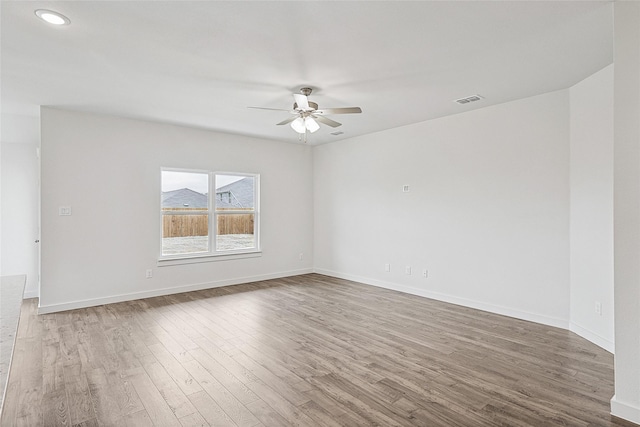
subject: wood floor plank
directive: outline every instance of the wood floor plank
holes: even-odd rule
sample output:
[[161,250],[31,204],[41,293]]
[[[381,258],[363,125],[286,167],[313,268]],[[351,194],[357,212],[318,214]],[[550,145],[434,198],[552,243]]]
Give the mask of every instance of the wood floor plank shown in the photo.
[[43,369],[42,378],[42,390],[44,394],[60,390],[64,390],[64,377],[63,364],[60,355],[60,346],[58,342],[48,340],[43,342],[43,356],[42,365]]
[[199,410],[199,413],[208,424],[214,426],[220,426],[237,427],[237,425],[218,404],[205,390],[188,396],[193,405]]
[[[157,348],[160,343],[178,362],[185,362],[191,360],[191,357],[186,349],[175,339],[158,323],[154,323],[150,325],[148,330],[156,337],[159,343],[146,346],[151,350],[152,346]],[[151,312],[146,314],[146,316],[152,316]],[[165,321],[162,318],[161,321]]]
[[120,410],[118,403],[116,390],[110,386],[108,377],[102,368],[98,368],[86,372],[86,377],[93,406],[96,417],[106,424],[116,424],[123,414]]
[[341,427],[341,423],[336,419],[331,416],[328,411],[323,408],[317,403],[313,401],[307,401],[307,402],[299,406],[300,410],[312,419],[319,425],[330,427]]
[[240,401],[228,390],[204,367],[196,360],[185,363],[185,368],[193,375],[199,379],[203,389],[222,409],[234,423],[240,427],[252,427],[258,424],[258,420],[247,409],[241,401]]
[[136,412],[135,412],[124,417],[121,422],[123,426],[130,427],[153,427],[154,423],[146,410],[141,410]]
[[240,352],[235,355],[232,359],[249,371],[262,381],[270,385],[270,387],[274,388],[278,394],[286,399],[294,405],[298,406],[308,402],[308,398],[301,394],[289,384],[269,370],[244,354]]
[[247,386],[247,383],[257,380],[256,377],[250,376],[250,371],[244,368],[237,376],[228,370],[215,359],[211,355],[213,350],[206,351],[205,348],[209,348],[207,344],[201,343],[203,347],[191,352],[195,360],[212,375],[215,379],[239,401],[245,405],[259,399],[257,395]]
[[152,363],[146,363],[143,365],[145,370],[154,384],[161,394],[177,418],[181,418],[197,412],[197,410],[191,403],[163,366],[157,362]]
[[188,317],[188,321],[193,328],[202,335],[207,337],[208,339],[217,344],[223,342],[227,339],[233,339],[234,335],[221,328],[211,316],[206,304],[200,300],[205,299],[199,294],[195,292],[184,296],[190,303],[187,312],[185,308],[182,309]]
[[384,401],[377,401],[370,396],[364,393],[362,389],[350,383],[350,381],[335,374],[330,374],[319,377],[313,378],[311,382],[330,396],[355,412],[373,424],[379,424],[389,426],[401,426],[408,417],[400,408],[389,408]]
[[151,380],[144,369],[138,368],[131,371],[128,376],[139,397],[154,425],[169,426],[180,426],[180,423],[163,397]]
[[0,425],[37,427],[46,425],[155,426],[337,427],[374,426],[465,427],[524,426],[626,427],[630,425],[608,414],[613,393],[613,355],[568,331],[322,275],[310,274],[37,316],[37,300],[24,300]]
[[180,423],[181,423],[182,427],[209,427],[210,425],[203,417],[198,411],[194,413],[190,414],[179,419]]
[[176,360],[170,352],[161,344],[154,344],[156,345],[149,346],[149,348],[153,354],[171,376],[186,396],[187,395],[203,390],[199,384],[188,372],[184,367],[184,362],[182,363]]
[[314,426],[316,422],[294,405],[287,400],[281,397],[272,389],[261,381],[257,380],[249,384],[251,388],[257,395],[259,395],[263,401],[283,418],[285,419],[287,423],[296,426]]
[[285,427],[293,425],[289,423],[280,415],[267,404],[263,400],[259,399],[245,406],[249,409],[254,416],[260,420],[263,425],[268,426],[274,426]]
[[70,419],[69,408],[67,397],[67,395],[64,389],[57,389],[44,394],[42,408],[43,422],[44,426],[71,426],[72,424]]
[[131,382],[124,373],[109,371],[105,370],[110,392],[115,398],[118,405],[120,414],[127,415],[133,414],[144,410],[144,407],[140,399]]
[[309,401],[311,401],[318,405],[330,414],[337,421],[342,425],[347,426],[364,426],[371,423],[362,417],[356,412],[347,407],[320,390],[314,387],[313,389],[304,393],[309,397]]
[[157,319],[159,319],[158,323],[162,329],[164,329],[171,337],[174,340],[183,348],[188,351],[197,348],[197,346],[189,336],[192,332],[186,333],[181,329],[180,324],[176,324],[176,317],[172,310],[168,308],[169,301],[167,297],[160,297],[149,301],[156,302],[154,308],[156,312]]
[[80,365],[69,365],[63,367],[64,378],[69,407],[70,418],[73,425],[81,423],[92,419],[96,416],[88,383],[84,371]]

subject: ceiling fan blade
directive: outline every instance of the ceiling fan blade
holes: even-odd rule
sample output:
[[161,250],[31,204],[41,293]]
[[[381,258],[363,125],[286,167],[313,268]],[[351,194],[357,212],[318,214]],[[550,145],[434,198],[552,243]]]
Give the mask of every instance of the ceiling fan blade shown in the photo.
[[337,122],[326,117],[321,116],[311,115],[311,117],[312,117],[319,122],[329,126],[334,127],[334,128],[342,125],[341,123]]
[[342,108],[329,108],[315,111],[314,114],[345,114],[358,113],[362,113],[362,111],[360,107],[344,107]]
[[291,112],[297,114],[297,112],[291,110],[279,109],[274,108],[256,107],[249,107],[247,108],[256,109],[268,110],[277,111],[286,111]]
[[284,120],[281,122],[277,123],[277,125],[284,125],[292,122],[298,118],[300,116],[293,116],[289,118]]
[[296,103],[299,109],[303,109],[301,110],[306,111],[310,110],[310,108],[308,102],[307,96],[300,94],[293,94]]

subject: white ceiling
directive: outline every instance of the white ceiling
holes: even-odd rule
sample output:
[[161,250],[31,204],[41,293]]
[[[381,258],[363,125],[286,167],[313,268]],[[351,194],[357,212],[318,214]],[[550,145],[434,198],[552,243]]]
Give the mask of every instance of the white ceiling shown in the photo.
[[[315,89],[310,98],[322,108],[360,106],[363,114],[328,116],[344,125],[335,129],[324,126],[308,140],[314,144],[334,141],[565,88],[613,62],[612,10],[610,1],[435,1],[431,2],[359,1],[246,2],[242,1],[100,1],[1,1],[1,48],[2,110],[4,114],[37,116],[40,104],[154,120],[297,143],[297,134],[288,126],[274,126],[289,115],[285,112],[248,109],[249,106],[290,109],[293,102],[291,94],[306,85]],[[69,27],[51,27],[34,16],[36,8],[54,9],[72,19]],[[469,105],[459,105],[452,100],[478,93],[486,99]],[[345,133],[338,137],[329,134],[337,129]]]

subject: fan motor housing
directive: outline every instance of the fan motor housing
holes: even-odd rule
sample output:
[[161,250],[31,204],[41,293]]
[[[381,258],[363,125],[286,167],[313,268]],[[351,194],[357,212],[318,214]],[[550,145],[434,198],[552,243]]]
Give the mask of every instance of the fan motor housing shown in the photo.
[[[309,107],[314,110],[317,110],[318,108],[318,104],[314,102],[310,101],[308,101]],[[299,108],[297,103],[294,103],[293,105],[293,109],[296,110],[300,109]]]

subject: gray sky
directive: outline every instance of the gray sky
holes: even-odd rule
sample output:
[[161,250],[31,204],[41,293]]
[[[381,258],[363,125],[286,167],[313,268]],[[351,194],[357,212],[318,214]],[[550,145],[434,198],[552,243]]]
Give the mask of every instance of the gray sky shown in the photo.
[[[170,171],[162,171],[162,192],[186,188],[202,193],[207,193],[208,183],[208,175],[205,173],[197,173]],[[228,184],[239,180],[243,178],[243,176],[230,175],[216,175],[216,188],[219,188]]]

